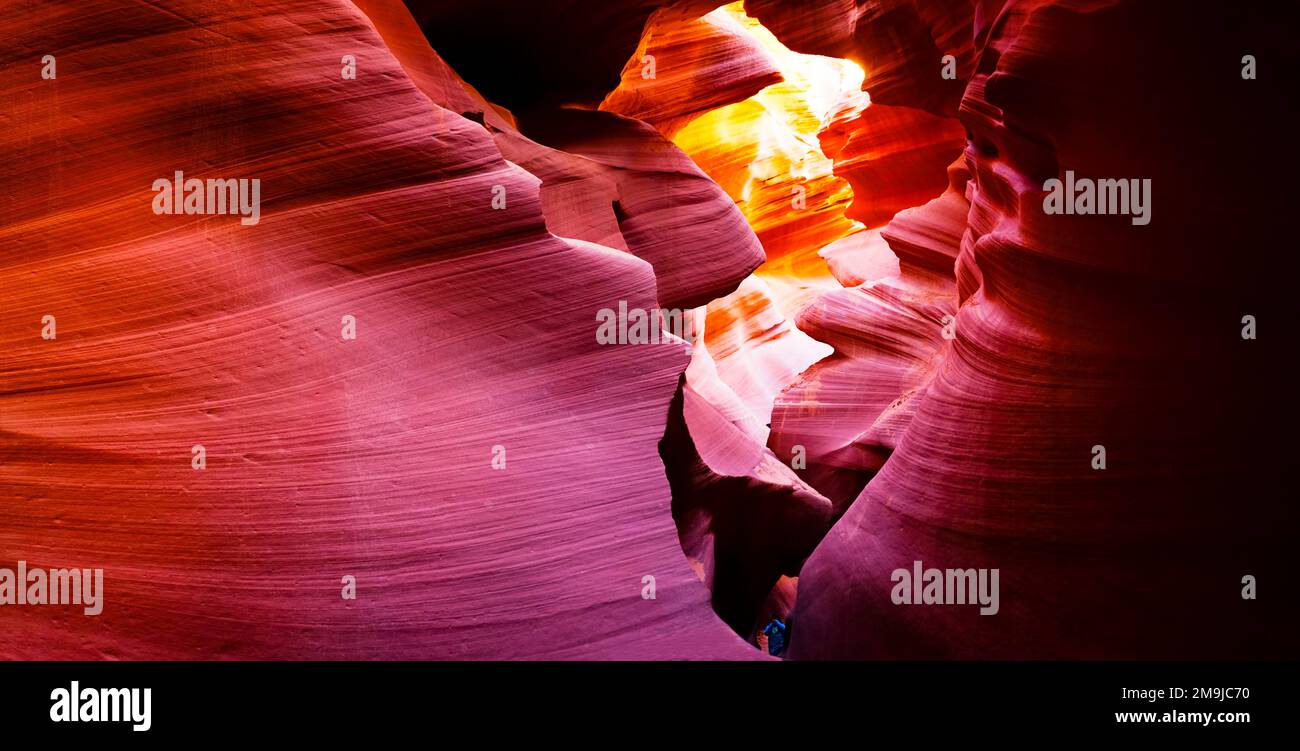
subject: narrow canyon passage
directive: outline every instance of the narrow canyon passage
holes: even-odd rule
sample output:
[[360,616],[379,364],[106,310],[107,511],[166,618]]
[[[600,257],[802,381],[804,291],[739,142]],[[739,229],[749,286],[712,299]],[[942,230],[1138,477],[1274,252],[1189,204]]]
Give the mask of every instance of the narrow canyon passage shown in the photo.
[[[54,606],[0,608],[0,657],[22,659],[713,660],[1219,658],[1294,655],[1292,428],[1300,417],[1290,373],[1297,255],[1290,252],[1297,54],[1287,25],[1243,5],[1151,0],[281,0],[250,2],[22,3],[0,10],[0,146],[12,167],[0,173],[0,515],[0,571],[104,570],[103,612],[83,617]],[[1267,596],[1243,598],[1245,576]]]
[[[660,446],[672,492],[672,511],[688,558],[724,621],[752,643],[772,618],[790,619],[801,564],[888,456],[906,418],[906,392],[917,385],[940,350],[940,313],[955,313],[956,291],[950,274],[908,269],[906,276],[879,231],[849,217],[855,187],[837,172],[868,175],[896,151],[922,174],[904,197],[937,198],[948,184],[947,164],[961,156],[955,127],[940,144],[914,143],[909,132],[873,133],[863,68],[848,59],[793,52],[737,2],[700,14],[667,9],[650,14],[638,43],[597,110],[647,123],[677,147],[731,200],[748,227],[698,238],[694,246],[676,246],[650,256],[661,284],[694,254],[723,255],[725,248],[759,241],[764,261],[697,311],[703,322]],[[620,195],[613,202],[615,224],[596,232],[573,221],[573,171],[542,175],[548,227],[558,235],[608,243],[616,230],[633,253],[637,218],[626,211],[637,202]],[[560,112],[550,105],[515,114],[522,135],[559,150],[585,155],[614,153],[615,147],[582,143],[582,127],[627,128],[579,107]],[[904,317],[892,325],[911,340],[901,353],[869,343],[883,334],[857,320],[872,311]],[[653,233],[678,224],[686,202],[671,184],[653,186],[670,203],[650,227]],[[820,319],[847,306],[849,315],[837,324]],[[824,342],[802,330],[800,322],[827,338]],[[931,251],[955,256],[955,246]],[[529,169],[535,160],[515,151]],[[870,433],[883,414],[888,422]],[[558,197],[546,205],[548,188]],[[845,332],[863,343],[845,342]],[[691,263],[696,281],[704,275]]]

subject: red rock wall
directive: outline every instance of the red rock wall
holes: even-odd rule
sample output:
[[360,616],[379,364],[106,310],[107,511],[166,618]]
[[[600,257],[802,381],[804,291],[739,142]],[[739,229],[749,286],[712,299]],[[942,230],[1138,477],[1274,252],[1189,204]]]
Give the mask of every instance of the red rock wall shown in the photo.
[[[1279,67],[1291,59],[1264,17],[1248,10],[1216,8],[1206,16],[1187,12],[1182,4],[1151,2],[1012,2],[986,5],[976,19],[976,72],[962,100],[970,210],[956,266],[961,305],[951,341],[894,453],[804,566],[800,578],[791,655],[797,658],[1131,658],[1294,654],[1287,632],[1295,612],[1285,545],[1297,518],[1281,477],[1279,431],[1295,413],[1293,389],[1280,387],[1276,346],[1241,339],[1241,315],[1267,309],[1279,324],[1294,318],[1273,303],[1294,277],[1294,261],[1271,244],[1286,232],[1277,200],[1288,193],[1289,171],[1268,169],[1270,143],[1281,143],[1295,122],[1280,105],[1284,83],[1241,80],[1241,51],[1253,49]],[[1086,175],[1151,178],[1153,209],[1149,226],[1133,226],[1128,217],[1045,216],[1042,182],[1067,170]],[[997,616],[980,616],[975,608],[902,606],[891,603],[892,572],[917,560],[938,568],[1000,568],[1002,606]],[[1267,602],[1241,599],[1241,577],[1267,577],[1283,590]],[[1103,472],[1091,466],[1093,445],[1105,445],[1109,464]]]

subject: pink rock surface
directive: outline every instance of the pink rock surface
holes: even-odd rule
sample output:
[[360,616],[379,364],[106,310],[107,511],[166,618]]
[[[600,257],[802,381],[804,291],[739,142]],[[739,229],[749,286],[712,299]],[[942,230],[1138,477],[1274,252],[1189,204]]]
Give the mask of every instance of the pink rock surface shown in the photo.
[[811,336],[832,346],[836,353],[812,366],[778,397],[773,413],[770,446],[778,456],[788,456],[801,446],[807,455],[807,468],[799,474],[833,501],[838,515],[843,512],[888,458],[911,421],[927,383],[942,361],[943,328],[957,308],[952,282],[940,279],[895,276],[865,282],[857,287],[824,294],[800,313],[797,325]]
[[[497,137],[504,154],[543,178],[542,197],[553,230],[585,239],[597,238],[626,250],[653,264],[661,306],[676,309],[697,307],[730,293],[765,259],[763,248],[733,201],[681,151],[647,124],[611,113],[579,110],[563,110],[520,118],[525,140],[515,139],[507,131]],[[534,141],[550,148],[539,150]],[[615,229],[622,242],[612,239]],[[554,150],[564,152],[557,160]]]
[[[0,561],[105,568],[105,608],[98,618],[69,617],[57,607],[0,608],[0,656],[11,658],[742,658],[755,654],[714,615],[678,544],[656,446],[686,357],[680,344],[597,347],[593,311],[613,299],[657,306],[653,269],[628,253],[548,233],[534,176],[504,160],[485,127],[444,108],[421,89],[445,83],[396,4],[367,3],[384,34],[350,3],[178,4],[44,9],[38,35],[26,10],[0,17],[11,60],[5,65],[3,150],[20,168],[3,173],[0,339],[7,360],[0,377],[4,503]],[[155,216],[150,182],[180,169],[195,177],[256,177],[262,179],[262,221],[248,228],[232,217]],[[57,81],[42,81],[35,61],[48,51],[60,56]],[[340,80],[340,58],[357,56],[358,81]],[[342,315],[357,317],[357,340],[340,340]],[[57,316],[57,340],[39,338],[45,314]],[[344,575],[357,577],[357,600],[340,599]],[[206,446],[207,469],[190,468],[194,444]],[[507,209],[490,209],[495,184],[507,189]],[[494,445],[507,450],[507,469],[492,469]],[[644,576],[656,576],[656,599],[642,599]]]
[[767,623],[764,618],[772,610],[768,596],[784,576],[794,576],[830,526],[832,509],[830,501],[801,480],[789,466],[729,418],[725,411],[703,397],[687,383],[673,407],[661,450],[673,494],[673,515],[680,531],[683,549],[712,594],[713,605],[718,614],[739,633],[750,638]]

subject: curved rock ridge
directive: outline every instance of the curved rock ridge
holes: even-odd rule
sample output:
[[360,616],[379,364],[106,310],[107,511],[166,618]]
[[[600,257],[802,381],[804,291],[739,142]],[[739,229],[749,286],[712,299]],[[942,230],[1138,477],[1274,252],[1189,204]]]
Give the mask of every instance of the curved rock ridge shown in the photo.
[[966,196],[969,175],[964,156],[948,167],[949,186],[943,194],[921,206],[900,211],[882,230],[880,235],[898,258],[901,265],[939,276],[953,278],[955,273],[955,264],[967,226],[970,203]]
[[[735,207],[689,158],[651,128],[635,120],[614,114],[573,109],[530,113],[521,122],[509,112],[486,102],[474,88],[460,79],[424,41],[409,15],[403,16],[386,3],[374,12],[384,23],[378,28],[392,41],[404,65],[423,92],[442,107],[459,111],[487,126],[504,156],[542,180],[541,197],[548,228],[556,235],[589,241],[628,251],[655,266],[660,303],[667,308],[691,308],[729,294],[764,258],[763,249]],[[680,12],[665,13],[665,25],[673,27]],[[682,249],[699,249],[696,253],[682,253]]]
[[[774,396],[809,365],[829,353],[829,349],[801,332],[776,309],[767,285],[758,277],[750,277],[736,292],[709,305],[702,337],[696,344],[660,450],[673,491],[673,512],[686,554],[712,593],[715,610],[738,633],[753,641],[772,616],[786,616],[793,603],[793,589],[785,584],[829,529],[831,502],[797,476],[789,456],[779,457],[765,447]],[[771,601],[773,590],[788,596]]]
[[506,130],[496,135],[503,154],[541,177],[543,201],[554,231],[584,239],[601,238],[651,263],[656,273],[660,302],[666,309],[694,308],[731,293],[765,259],[763,248],[743,216],[726,194],[677,147],[646,124],[611,113],[570,109],[521,116],[523,139]]
[[[623,251],[549,233],[536,178],[503,158],[488,129],[462,115],[480,104],[418,40],[413,23],[397,3],[351,3],[283,1],[257,4],[185,2],[46,9],[38,36],[26,11],[0,15],[0,37],[12,40],[2,77],[7,127],[0,139],[17,168],[0,175],[0,287],[2,478],[5,492],[0,561],[105,569],[104,611],[99,617],[66,617],[59,607],[0,608],[4,658],[745,658],[757,654],[717,619],[679,547],[657,445],[686,356],[681,344],[601,347],[591,311],[616,298],[644,308],[659,305],[652,266]],[[259,224],[245,227],[233,216],[158,216],[150,211],[152,181],[178,170],[197,178],[259,178],[262,204]],[[58,56],[58,78],[44,81],[31,63],[50,51]],[[488,108],[479,115],[495,128],[509,127],[505,113]],[[339,76],[343,55],[355,56],[356,80]],[[40,338],[45,315],[57,318],[57,339]],[[356,599],[343,598],[344,577],[355,577]],[[498,186],[509,200],[492,209]]]
[[[794,576],[830,526],[831,502],[797,477],[793,470],[735,422],[726,411],[696,391],[689,381],[711,383],[699,374],[687,378],[670,414],[669,428],[660,447],[673,493],[673,516],[680,532],[683,550],[711,592],[714,609],[738,633],[752,641],[773,614],[785,615],[789,607],[769,603],[770,594],[780,586],[783,577]],[[707,368],[711,361],[697,358],[691,369]]]
[[[688,383],[703,391],[703,383],[715,374],[722,387],[744,406],[745,417],[733,421],[757,426],[744,432],[762,442],[766,442],[774,398],[803,371],[832,352],[831,347],[817,341],[795,326],[778,307],[770,286],[760,276],[751,276],[733,293],[710,304],[706,311],[703,346],[694,350],[691,367],[687,369]],[[704,361],[712,363],[712,369],[698,369],[699,379],[696,366]],[[720,397],[715,403],[732,400],[727,397]]]
[[653,126],[670,139],[692,119],[711,110],[745,100],[767,87],[783,80],[778,64],[736,19],[725,13],[712,12],[698,17],[683,16],[669,10],[660,10],[648,20],[637,48],[624,67],[620,84],[601,102],[600,109],[640,120]]
[[[807,456],[806,467],[798,474],[834,502],[837,515],[843,512],[896,448],[925,392],[926,385],[941,363],[945,328],[951,328],[957,299],[952,281],[916,272],[896,274],[873,278],[854,287],[822,295],[802,310],[797,320],[800,330],[834,348],[835,354],[813,365],[776,398],[768,446],[778,455],[788,455],[800,448]],[[891,253],[875,233],[864,232],[846,238],[839,247],[861,239],[862,247],[854,250],[856,268],[887,269]]]

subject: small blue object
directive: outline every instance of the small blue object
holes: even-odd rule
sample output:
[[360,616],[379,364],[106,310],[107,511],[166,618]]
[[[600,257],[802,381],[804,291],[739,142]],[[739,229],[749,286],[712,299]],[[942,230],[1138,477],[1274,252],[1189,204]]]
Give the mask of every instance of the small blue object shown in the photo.
[[788,630],[788,626],[778,618],[774,618],[764,629],[763,632],[768,638],[768,650],[769,654],[775,656],[780,654],[786,649],[786,639]]

